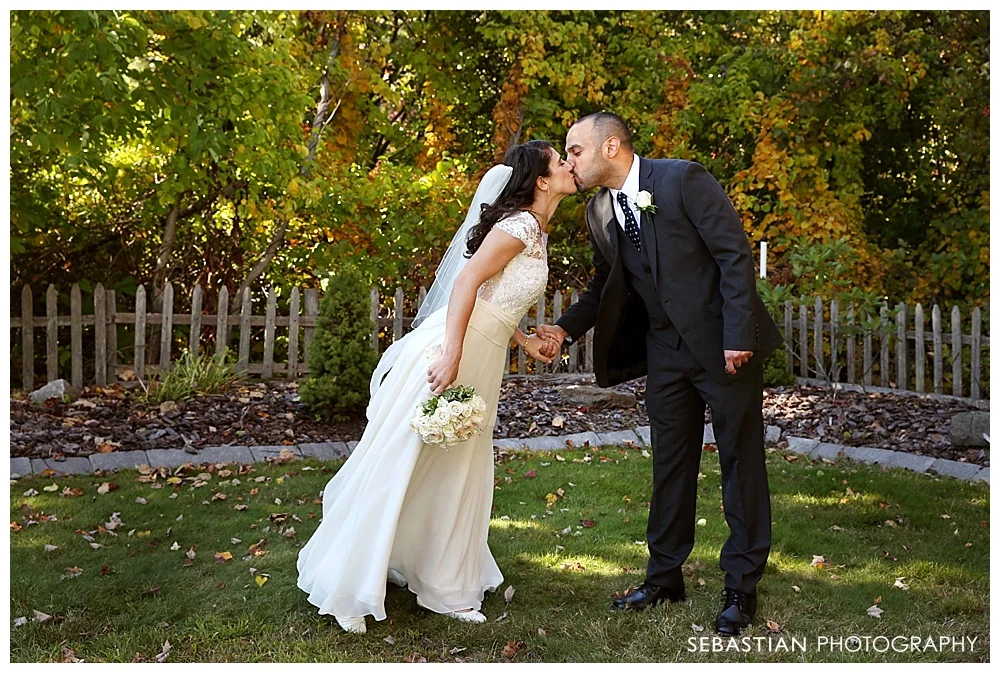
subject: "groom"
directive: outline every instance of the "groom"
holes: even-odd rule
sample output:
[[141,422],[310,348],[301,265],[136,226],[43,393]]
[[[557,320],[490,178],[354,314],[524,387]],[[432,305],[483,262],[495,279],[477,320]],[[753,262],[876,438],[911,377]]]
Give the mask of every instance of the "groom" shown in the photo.
[[647,375],[645,398],[654,453],[653,490],[647,529],[649,557],[645,581],[639,588],[613,602],[612,609],[636,609],[686,598],[681,568],[693,548],[699,463],[702,450],[705,403],[710,406],[722,473],[722,500],[730,534],[720,554],[720,567],[725,573],[724,601],[715,626],[720,635],[736,635],[752,622],[756,609],[756,586],[763,573],[771,543],[770,503],[765,464],[762,401],[764,360],[783,342],[779,331],[756,292],[750,246],[742,225],[720,184],[699,164],[680,160],[649,160],[634,153],[630,130],[619,116],[604,112],[585,116],[570,128],[566,140],[567,156],[580,192],[601,186],[586,208],[595,272],[583,296],[552,326],[539,326],[539,335],[559,342],[576,342],[594,326],[593,361],[598,386],[606,387]]

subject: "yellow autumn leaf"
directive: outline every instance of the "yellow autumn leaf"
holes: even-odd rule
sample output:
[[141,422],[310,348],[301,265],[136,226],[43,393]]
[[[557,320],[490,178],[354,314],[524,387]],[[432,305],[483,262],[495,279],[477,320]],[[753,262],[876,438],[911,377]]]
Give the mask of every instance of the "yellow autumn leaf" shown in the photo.
[[268,580],[268,578],[264,576],[260,575],[256,575],[255,580],[259,587],[262,587]]

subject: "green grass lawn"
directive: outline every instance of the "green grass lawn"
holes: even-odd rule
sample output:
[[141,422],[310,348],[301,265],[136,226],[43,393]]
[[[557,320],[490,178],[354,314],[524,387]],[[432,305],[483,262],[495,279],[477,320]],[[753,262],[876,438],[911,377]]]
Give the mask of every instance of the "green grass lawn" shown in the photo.
[[[482,625],[463,624],[418,608],[410,591],[389,585],[386,622],[369,621],[366,636],[345,635],[328,616],[318,616],[296,585],[296,553],[316,528],[321,511],[318,496],[333,471],[330,465],[309,461],[254,466],[198,476],[199,469],[183,471],[180,484],[139,482],[135,471],[101,477],[24,478],[11,486],[11,619],[27,617],[28,623],[11,628],[11,661],[58,661],[73,655],[86,661],[154,661],[169,640],[168,661],[401,661],[412,657],[436,661],[838,661],[989,661],[989,486],[850,464],[810,464],[803,458],[772,451],[768,456],[774,520],[773,549],[759,592],[758,620],[746,635],[761,640],[720,642],[728,652],[695,651],[701,637],[711,637],[722,586],[717,554],[728,532],[720,507],[720,476],[716,453],[703,454],[696,547],[685,569],[689,600],[640,613],[611,613],[611,595],[641,582],[647,557],[644,539],[652,460],[639,449],[610,448],[565,453],[564,463],[547,454],[516,454],[498,467],[490,545],[507,582],[482,607],[490,621]],[[924,650],[928,638],[977,639],[962,652]],[[922,651],[895,652],[876,636],[920,638]],[[105,527],[117,511],[122,523],[109,533]],[[868,649],[857,650],[852,634],[868,640]],[[102,482],[116,482],[120,487],[100,495]],[[818,649],[821,636],[843,643]],[[509,585],[515,589],[509,605],[502,595]],[[877,618],[867,614],[872,605],[883,611]],[[35,621],[35,610],[50,617]]]

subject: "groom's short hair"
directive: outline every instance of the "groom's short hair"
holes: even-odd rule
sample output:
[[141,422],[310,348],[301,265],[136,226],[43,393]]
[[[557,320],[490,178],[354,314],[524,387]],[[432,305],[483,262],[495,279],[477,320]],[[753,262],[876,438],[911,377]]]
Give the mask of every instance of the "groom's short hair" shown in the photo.
[[594,125],[594,132],[599,138],[598,142],[602,143],[608,138],[613,136],[618,138],[623,149],[634,150],[631,131],[622,118],[615,114],[603,111],[584,116],[575,123],[578,124],[590,119]]

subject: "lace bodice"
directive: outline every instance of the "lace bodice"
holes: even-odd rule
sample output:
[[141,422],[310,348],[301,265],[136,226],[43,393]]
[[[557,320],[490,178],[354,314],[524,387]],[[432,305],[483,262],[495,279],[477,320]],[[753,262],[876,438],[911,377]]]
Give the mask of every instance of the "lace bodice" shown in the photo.
[[548,276],[547,253],[547,234],[543,233],[536,219],[527,211],[520,211],[496,223],[495,227],[525,242],[525,248],[516,256],[497,274],[482,285],[478,292],[478,297],[494,305],[510,316],[518,320],[535,304],[546,288]]

